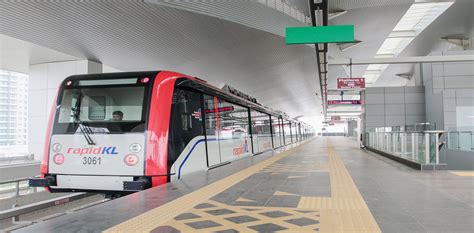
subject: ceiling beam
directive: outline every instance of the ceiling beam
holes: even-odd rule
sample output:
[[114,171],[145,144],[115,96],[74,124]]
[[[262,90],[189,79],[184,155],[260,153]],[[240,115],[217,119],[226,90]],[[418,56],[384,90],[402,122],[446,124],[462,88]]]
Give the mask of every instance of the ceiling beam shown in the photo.
[[338,43],[337,45],[341,51],[345,51],[358,45],[361,43],[362,43],[362,41],[356,40],[352,43]]
[[[327,108],[327,71],[327,61],[328,43],[320,43],[315,45],[315,49],[318,72],[322,104],[323,111],[323,115],[326,116]],[[318,26],[328,26],[328,0],[308,0],[309,4],[311,19],[311,23],[313,27]]]
[[450,55],[446,56],[420,56],[406,57],[384,58],[364,58],[342,59],[334,59],[328,60],[328,65],[332,66],[337,65],[358,65],[381,64],[397,64],[420,63],[424,63],[447,62],[461,62],[474,61],[474,55]]
[[330,12],[328,15],[328,20],[331,20],[342,15],[346,14],[347,12],[347,10],[337,10],[339,11]]

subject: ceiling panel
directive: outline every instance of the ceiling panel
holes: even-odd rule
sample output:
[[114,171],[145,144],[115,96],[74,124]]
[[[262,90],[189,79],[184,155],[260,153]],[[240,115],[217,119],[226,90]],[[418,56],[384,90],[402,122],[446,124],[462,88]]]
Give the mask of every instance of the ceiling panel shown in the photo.
[[320,114],[320,105],[314,95],[319,86],[316,76],[314,50],[310,47],[302,45],[286,46],[284,37],[220,19],[177,9],[150,4],[137,0],[125,0],[122,1],[0,1],[0,33],[54,49],[77,57],[95,60],[124,71],[141,70],[158,70],[162,69],[173,70],[213,81],[228,83],[258,98],[264,105],[287,112],[291,116],[301,115],[314,116]]

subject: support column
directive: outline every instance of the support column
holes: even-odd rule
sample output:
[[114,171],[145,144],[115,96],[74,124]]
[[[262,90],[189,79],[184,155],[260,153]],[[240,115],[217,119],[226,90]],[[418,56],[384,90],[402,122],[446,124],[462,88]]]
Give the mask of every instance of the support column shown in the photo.
[[66,78],[71,75],[79,74],[102,73],[102,64],[97,62],[86,60],[78,60],[74,61],[69,61],[30,65],[28,96],[28,152],[34,154],[35,160],[41,160],[43,156],[43,149],[45,141],[48,120],[53,101],[56,95],[59,84]]

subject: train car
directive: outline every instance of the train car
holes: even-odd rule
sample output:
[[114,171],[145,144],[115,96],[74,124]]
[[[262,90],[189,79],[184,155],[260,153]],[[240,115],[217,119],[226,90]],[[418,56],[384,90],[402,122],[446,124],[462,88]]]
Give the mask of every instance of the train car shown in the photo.
[[219,89],[200,79],[168,71],[76,75],[66,78],[61,84],[49,120],[43,160],[41,166],[41,178],[30,179],[30,186],[45,187],[51,192],[87,192],[118,193],[138,191],[179,179],[188,174],[225,165],[235,160],[250,156],[307,139],[311,137],[310,128],[304,125],[304,133],[296,127],[302,127],[299,122],[286,119],[281,114],[261,105],[253,98],[229,86]]

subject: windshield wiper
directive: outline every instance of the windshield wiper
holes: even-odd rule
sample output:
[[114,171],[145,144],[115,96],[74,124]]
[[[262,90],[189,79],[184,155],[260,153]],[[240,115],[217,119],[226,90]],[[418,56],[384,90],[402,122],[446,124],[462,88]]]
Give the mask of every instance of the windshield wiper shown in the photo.
[[74,123],[78,122],[79,123],[79,127],[86,140],[89,145],[95,145],[95,143],[90,135],[94,133],[93,132],[91,128],[89,127],[88,123],[81,120],[80,117],[80,105],[82,97],[82,93],[81,92],[78,96],[78,100],[76,101],[76,105],[73,107],[71,109],[73,113]]

